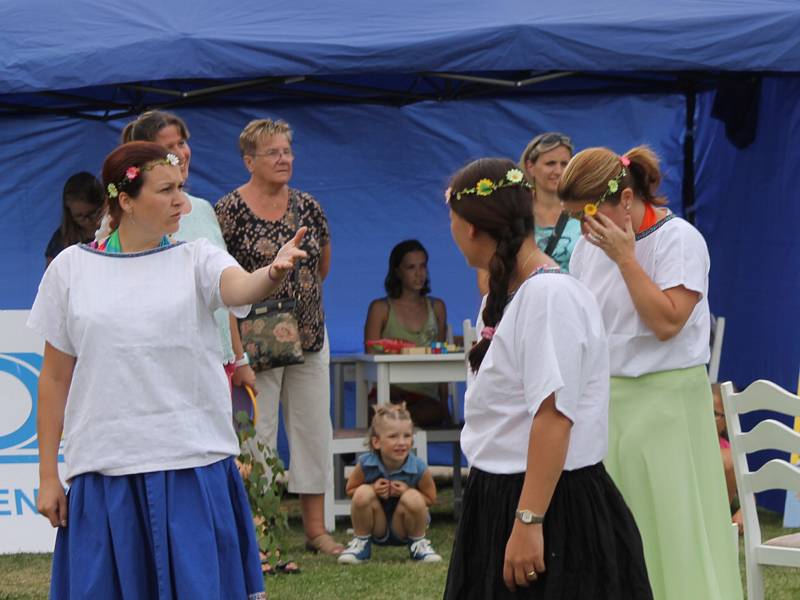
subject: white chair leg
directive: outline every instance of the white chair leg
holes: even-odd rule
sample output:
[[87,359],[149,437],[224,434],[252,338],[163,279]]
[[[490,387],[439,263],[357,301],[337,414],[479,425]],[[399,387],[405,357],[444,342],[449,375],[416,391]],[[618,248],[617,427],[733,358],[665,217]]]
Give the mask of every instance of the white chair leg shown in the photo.
[[739,526],[735,523],[731,523],[734,546],[736,553],[737,561],[739,557]]
[[332,478],[329,478],[330,480],[324,496],[324,527],[329,532],[335,532],[334,498],[334,490]]
[[764,600],[763,572],[763,568],[760,564],[756,563],[754,559],[751,563],[746,565],[747,593],[748,600]]

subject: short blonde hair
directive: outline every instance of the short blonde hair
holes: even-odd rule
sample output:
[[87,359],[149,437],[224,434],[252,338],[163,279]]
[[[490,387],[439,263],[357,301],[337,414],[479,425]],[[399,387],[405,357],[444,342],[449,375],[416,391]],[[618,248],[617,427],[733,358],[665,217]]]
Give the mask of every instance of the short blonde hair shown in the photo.
[[260,119],[256,119],[249,122],[241,132],[239,138],[239,144],[241,156],[252,155],[256,152],[258,141],[271,136],[281,134],[286,136],[290,144],[292,143],[292,131],[289,125],[284,120]]

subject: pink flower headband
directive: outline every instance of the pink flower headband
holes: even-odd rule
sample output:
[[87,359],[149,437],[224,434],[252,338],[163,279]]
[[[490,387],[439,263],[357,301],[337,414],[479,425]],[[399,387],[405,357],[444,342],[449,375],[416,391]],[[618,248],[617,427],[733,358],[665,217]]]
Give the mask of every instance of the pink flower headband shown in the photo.
[[109,198],[116,198],[126,185],[138,178],[143,171],[148,171],[158,165],[179,166],[180,162],[179,158],[173,153],[169,153],[162,159],[157,159],[149,162],[141,167],[131,166],[126,169],[124,177],[122,181],[118,183],[108,183],[106,190]]

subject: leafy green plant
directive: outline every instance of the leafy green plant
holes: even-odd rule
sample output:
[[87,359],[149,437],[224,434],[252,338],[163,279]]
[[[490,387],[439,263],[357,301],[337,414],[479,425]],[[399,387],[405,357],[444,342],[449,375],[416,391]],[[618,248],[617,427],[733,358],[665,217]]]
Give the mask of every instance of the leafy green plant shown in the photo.
[[235,415],[240,446],[240,454],[238,458],[240,469],[254,519],[257,539],[260,549],[272,556],[276,556],[281,534],[288,529],[288,513],[281,507],[282,487],[278,479],[285,473],[283,464],[275,450],[267,446],[258,438],[253,424],[248,414],[243,410]]

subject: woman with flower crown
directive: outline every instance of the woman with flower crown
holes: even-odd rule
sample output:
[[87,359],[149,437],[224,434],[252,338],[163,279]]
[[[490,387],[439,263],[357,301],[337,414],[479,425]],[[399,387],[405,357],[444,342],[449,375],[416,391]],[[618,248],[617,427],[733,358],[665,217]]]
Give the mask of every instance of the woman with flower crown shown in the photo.
[[648,148],[640,145],[621,156],[606,148],[588,148],[572,158],[559,183],[558,193],[570,215],[581,219],[585,237],[578,242],[571,258],[570,271],[592,291],[598,301],[609,337],[611,385],[608,456],[604,462],[631,508],[641,531],[650,579],[656,600],[735,600],[742,597],[735,546],[731,539],[725,483],[712,414],[712,395],[705,367],[709,359],[708,251],[700,232],[665,208],[666,199],[657,195],[661,177],[657,156]]
[[[181,217],[179,228],[172,237],[176,240],[189,242],[203,237],[220,249],[227,250],[214,209],[208,201],[187,192],[192,153],[189,142],[190,132],[186,122],[176,114],[160,110],[150,110],[141,114],[123,128],[121,143],[136,141],[148,141],[160,144],[179,158],[181,171],[184,181],[184,194],[187,200],[186,207],[187,212]],[[219,309],[215,314],[223,355],[223,364],[234,385],[239,386],[247,384],[257,393],[255,374],[249,364],[249,359],[243,348],[235,317],[223,309]]]
[[481,339],[468,354],[471,370],[468,379],[461,444],[471,466],[444,594],[447,600],[487,600],[504,598],[646,600],[651,598],[640,537],[630,511],[602,465],[607,446],[608,361],[607,342],[600,312],[591,293],[538,248],[532,236],[533,222],[528,183],[511,160],[491,158],[472,162],[453,176],[448,193],[452,237],[470,266],[488,270],[490,284],[476,325]]
[[[178,157],[153,142],[132,142],[119,147],[106,157],[102,172],[112,233],[98,244],[73,246],[60,253],[46,270],[27,324],[47,341],[39,380],[38,425],[40,480],[37,508],[58,529],[51,582],[51,598],[249,598],[266,598],[248,499],[234,460],[240,449],[232,425],[230,397],[213,312],[223,306],[240,316],[275,289],[304,254],[298,247],[306,230],[302,229],[280,250],[271,265],[247,274],[231,256],[202,239],[188,243],[172,243],[168,236],[176,231],[186,203]],[[70,487],[66,497],[56,465],[63,432],[65,478]]]

